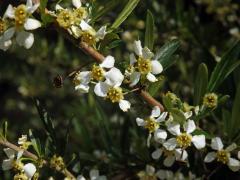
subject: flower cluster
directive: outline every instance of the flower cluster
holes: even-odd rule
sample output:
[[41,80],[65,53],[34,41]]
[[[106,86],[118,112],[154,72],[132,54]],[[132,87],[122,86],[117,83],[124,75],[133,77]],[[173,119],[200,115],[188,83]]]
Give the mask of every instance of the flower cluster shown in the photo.
[[26,151],[31,144],[28,140],[27,142],[27,137],[28,136],[24,135],[20,138],[19,139],[18,143],[20,146],[21,150],[17,152],[12,149],[8,148],[5,148],[4,151],[8,158],[8,159],[3,160],[2,167],[3,170],[6,171],[12,169],[16,172],[14,179],[22,179],[27,180],[33,178],[35,175],[37,170],[35,165],[33,163],[29,162],[25,164],[23,163],[24,159],[22,156],[24,152],[25,149]]

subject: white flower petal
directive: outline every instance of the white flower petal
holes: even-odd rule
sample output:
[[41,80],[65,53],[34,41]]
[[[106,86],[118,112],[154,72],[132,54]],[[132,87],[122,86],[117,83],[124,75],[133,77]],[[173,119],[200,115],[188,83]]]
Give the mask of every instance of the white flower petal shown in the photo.
[[210,152],[205,156],[204,161],[204,162],[209,163],[213,161],[213,159],[214,161],[216,157],[216,153],[214,152]]
[[19,160],[22,156],[24,152],[24,150],[21,150],[17,152],[17,160]]
[[196,128],[196,126],[193,120],[188,120],[188,121],[184,123],[183,127],[187,134],[189,134],[193,132]]
[[147,175],[151,175],[150,176],[154,175],[155,171],[155,168],[154,167],[150,165],[146,165],[146,171]]
[[157,129],[154,133],[154,138],[156,141],[161,140],[165,140],[167,137],[167,132],[166,131],[161,129]]
[[135,55],[132,53],[130,55],[130,65],[132,65],[137,62]]
[[154,61],[151,61],[152,70],[152,74],[156,74],[154,75],[160,74],[163,70],[163,68],[159,61],[155,60],[152,60]]
[[230,152],[236,149],[237,147],[236,143],[232,143],[232,144],[228,146],[225,150],[229,152]]
[[30,14],[34,13],[38,8],[40,5],[40,3],[38,3],[34,4],[34,5],[30,7],[31,6],[27,7],[27,12]]
[[138,126],[145,126],[146,124],[144,120],[145,119],[137,118],[136,117],[136,122]]
[[24,24],[24,28],[27,30],[33,30],[38,28],[41,27],[41,22],[37,20],[32,18],[28,18]]
[[124,79],[124,77],[120,70],[114,67],[109,70],[111,71],[106,72],[105,76],[106,80],[105,82],[111,86],[118,87],[122,84],[122,82]]
[[153,74],[149,73],[148,73],[146,77],[147,77],[147,79],[151,82],[156,82],[157,80],[157,79]]
[[81,21],[80,26],[83,31],[88,31],[93,29],[86,21],[82,20]]
[[27,176],[30,180],[31,179],[35,173],[36,172],[36,168],[34,164],[30,163],[26,163],[28,164],[25,164],[23,168],[24,172]]
[[192,141],[195,146],[197,149],[201,149],[205,147],[206,144],[205,137],[204,135],[196,135],[192,137]]
[[80,8],[82,5],[81,0],[72,0],[72,3],[75,8]]
[[137,54],[135,55],[142,56],[142,47],[141,42],[139,39],[138,41],[134,41],[134,52]]
[[106,97],[107,95],[108,89],[111,87],[109,85],[103,82],[100,82],[96,84],[94,90],[95,94],[98,96],[102,97]]
[[114,67],[115,60],[113,56],[107,56],[104,60],[100,65],[100,67],[105,68],[110,68]]
[[159,107],[158,106],[154,106],[152,110],[150,118],[151,117],[152,118],[159,117],[161,112]]
[[164,159],[164,163],[163,161],[164,166],[169,167],[170,167],[174,164],[175,160],[175,156],[171,155],[172,156],[168,156]]
[[163,112],[156,120],[157,122],[161,122],[165,121],[166,118],[168,113],[167,112]]
[[168,130],[171,134],[176,135],[176,136],[181,134],[180,129],[180,124],[172,123],[171,122],[168,126]]
[[91,180],[96,180],[99,176],[99,170],[95,169],[92,169],[89,174]]
[[240,151],[238,151],[238,156],[237,154],[239,160],[240,158]]
[[80,84],[76,86],[75,85],[75,90],[79,90],[81,94],[82,93],[88,93],[89,91],[89,85],[85,84]]
[[153,153],[152,151],[151,157],[156,160],[160,158],[163,152],[163,150],[158,148],[159,149],[156,149]]
[[3,160],[2,165],[2,170],[5,171],[10,170],[13,166],[13,161],[15,160],[11,159],[5,159],[7,160]]
[[162,170],[157,171],[156,175],[158,178],[162,180],[163,179],[170,180],[174,179],[174,175],[172,171],[164,170],[160,169]]
[[4,51],[8,50],[11,45],[12,45],[12,41],[11,40],[7,40],[7,41],[3,39],[5,38],[0,37],[0,49],[2,49]]
[[27,0],[26,5],[26,7],[32,7],[33,5],[33,4],[32,0]]
[[7,18],[14,19],[15,17],[15,11],[12,5],[10,5],[12,4],[8,5],[7,9],[4,14],[3,18]]
[[119,102],[119,106],[121,110],[125,112],[129,110],[131,106],[130,102],[126,100],[120,100]]
[[189,119],[192,115],[193,114],[192,111],[187,111],[189,112],[185,112],[184,115],[186,119]]
[[58,4],[56,4],[55,9],[57,11],[65,9],[64,8]]
[[9,159],[14,159],[15,155],[16,152],[12,149],[8,148],[5,148],[3,149],[5,153]]
[[133,87],[134,86],[140,81],[141,73],[137,72],[133,72],[130,76],[130,83],[131,81],[130,87]]
[[152,139],[152,134],[150,132],[147,139],[147,147],[150,147],[151,137]]
[[99,39],[104,39],[105,35],[107,34],[106,29],[107,27],[106,26],[102,26],[97,32],[96,34],[96,38]]
[[223,149],[223,145],[222,140],[218,137],[216,137],[212,139],[211,144],[212,149],[217,150],[222,150]]
[[176,160],[181,161],[185,161],[186,160],[188,156],[187,151],[180,148],[176,149],[175,150],[175,154]]
[[164,141],[163,145],[166,149],[170,151],[174,150],[177,145],[177,143],[176,138],[172,138],[168,139],[165,143]]
[[146,47],[145,46],[142,50],[142,55],[144,59],[150,59],[155,55]]
[[7,29],[4,33],[3,38],[5,41],[9,40],[13,37],[15,32],[15,28],[14,27]]
[[231,170],[235,172],[239,170],[240,168],[240,162],[237,160],[233,158],[229,158],[228,165],[228,166]]
[[80,82],[84,84],[88,84],[90,82],[91,78],[91,72],[89,71],[83,71],[79,73],[79,78]]
[[23,31],[19,32],[18,31],[16,39],[17,43],[21,46],[23,46],[27,49],[31,48],[34,42],[34,35],[31,33]]
[[86,180],[86,178],[84,176],[80,175],[78,175],[77,178],[77,180]]

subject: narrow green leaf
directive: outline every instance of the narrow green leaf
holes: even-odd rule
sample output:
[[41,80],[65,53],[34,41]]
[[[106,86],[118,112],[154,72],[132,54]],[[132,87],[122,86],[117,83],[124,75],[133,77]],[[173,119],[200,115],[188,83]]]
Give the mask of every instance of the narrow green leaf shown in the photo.
[[113,29],[115,29],[119,27],[127,18],[135,8],[138,4],[141,1],[139,0],[129,0],[129,2],[127,3],[122,11],[114,22],[112,26],[110,27]]
[[163,86],[165,81],[164,80],[164,76],[162,79],[160,76],[160,78],[157,82],[151,83],[148,89],[149,94],[154,97],[158,95],[161,95],[159,94],[158,94],[160,90]]
[[229,121],[230,125],[231,133],[231,137],[234,136],[239,129],[238,127],[240,127],[240,118],[239,120],[240,114],[240,109],[239,111],[240,107],[240,84],[238,84],[237,92],[235,97],[232,111],[232,117],[230,123]]
[[146,23],[145,39],[145,44],[143,44],[151,50],[153,49],[154,43],[154,18],[151,12],[151,11],[148,10],[147,12]]
[[229,49],[221,59],[221,60],[216,66],[214,69],[213,73],[211,75],[210,80],[208,86],[208,91],[211,92],[215,91],[219,86],[227,77],[240,63],[238,62],[237,61],[239,57],[240,53],[240,41],[238,41],[233,47]]
[[200,64],[198,69],[197,76],[195,80],[194,89],[194,105],[199,105],[201,102],[203,97],[207,90],[208,80],[208,70],[207,66],[203,63],[201,64]]
[[41,155],[41,146],[39,142],[40,141],[36,139],[33,134],[31,128],[29,131],[29,135],[32,145],[34,149],[38,155],[39,158]]
[[174,39],[162,46],[156,54],[156,59],[159,60],[159,61],[162,65],[165,71],[169,66],[171,66],[172,65],[175,59],[172,58],[174,53],[175,53],[178,48],[179,48],[180,44],[179,40],[175,39]]
[[165,108],[166,106],[167,111],[171,111],[171,110],[173,107],[173,105],[170,98],[166,96],[163,96],[162,100],[164,105]]

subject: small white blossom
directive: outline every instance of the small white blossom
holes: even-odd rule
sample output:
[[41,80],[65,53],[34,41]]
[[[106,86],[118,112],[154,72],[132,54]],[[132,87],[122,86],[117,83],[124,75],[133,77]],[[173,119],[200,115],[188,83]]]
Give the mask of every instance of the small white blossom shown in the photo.
[[141,76],[145,76],[150,82],[156,82],[157,80],[158,79],[154,76],[160,74],[163,70],[163,68],[159,61],[156,59],[151,60],[153,59],[154,55],[147,47],[143,48],[140,40],[134,42],[134,51],[136,55],[136,56],[133,54],[130,55],[130,66],[134,67],[134,71],[130,74],[130,82],[131,82],[130,86],[135,86],[140,80]]
[[211,143],[211,147],[212,149],[218,151],[216,152],[209,152],[206,156],[204,160],[204,162],[209,163],[215,160],[216,159],[217,161],[222,163],[228,165],[229,168],[233,171],[238,171],[240,168],[240,161],[234,158],[231,158],[231,156],[230,152],[234,150],[237,147],[235,143],[232,144],[225,149],[222,147],[224,147],[222,141],[219,137],[216,137],[212,139]]
[[147,141],[147,145],[150,146],[150,141],[152,133],[154,133],[154,139],[159,142],[161,142],[167,138],[167,133],[165,130],[161,129],[159,129],[160,125],[161,122],[165,121],[167,114],[167,112],[160,113],[162,112],[158,106],[155,106],[152,111],[150,116],[146,119],[145,120],[140,118],[136,118],[137,125],[146,128],[149,132],[148,140]]
[[177,147],[179,147],[185,149],[190,146],[192,142],[197,149],[201,149],[205,147],[206,144],[204,135],[196,135],[192,136],[191,134],[196,128],[196,126],[193,120],[187,120],[187,122],[185,122],[183,126],[184,132],[181,132],[180,129],[180,124],[176,123],[172,123],[168,124],[168,130],[172,135],[176,136],[176,137],[168,139],[167,141],[163,143],[164,147],[168,150],[173,150]]
[[4,19],[8,19],[16,21],[15,22],[15,26],[13,27],[8,28],[0,38],[0,48],[4,50],[7,50],[10,46],[12,44],[11,40],[16,33],[16,40],[18,44],[18,45],[23,46],[27,49],[31,48],[34,42],[34,35],[28,31],[34,30],[40,27],[41,27],[41,23],[37,20],[30,17],[33,12],[38,8],[40,4],[39,3],[35,4],[33,4],[32,0],[27,0],[26,6],[22,4],[17,7],[16,8],[11,5],[9,5],[4,15]]

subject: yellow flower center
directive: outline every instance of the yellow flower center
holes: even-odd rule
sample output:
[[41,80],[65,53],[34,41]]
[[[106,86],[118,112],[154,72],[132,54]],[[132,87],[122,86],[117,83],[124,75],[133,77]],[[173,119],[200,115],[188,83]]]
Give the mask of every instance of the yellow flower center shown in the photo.
[[190,146],[191,146],[191,144],[192,138],[189,134],[183,133],[179,135],[179,137],[178,135],[176,139],[178,144],[180,147],[185,149]]
[[13,169],[17,171],[22,171],[24,164],[20,161],[15,161],[14,159],[12,166],[13,164]]
[[151,72],[152,68],[151,64],[151,60],[147,59],[143,59],[142,57],[139,57],[137,61],[137,67],[138,71],[142,74],[146,74],[150,72]]
[[155,119],[149,117],[149,118],[145,120],[146,124],[145,123],[145,128],[148,129],[149,132],[151,133],[155,131],[155,130],[159,128],[159,123],[155,121]]
[[218,96],[214,93],[209,93],[205,95],[203,99],[203,104],[209,108],[215,108],[217,106],[218,100]]
[[123,99],[123,95],[122,90],[120,87],[113,87],[109,88],[109,89],[107,93],[107,98],[108,98],[110,99],[112,103],[118,102]]
[[87,13],[86,9],[82,7],[79,8],[74,10],[73,13],[75,19],[74,20],[75,24],[79,25],[79,24],[81,21],[82,20],[87,17],[88,14]]
[[0,35],[4,33],[6,29],[6,24],[4,20],[0,18]]
[[67,29],[67,28],[71,28],[69,27],[73,24],[74,20],[74,17],[71,11],[67,10],[61,10],[57,17],[56,21],[57,21],[60,26]]
[[28,177],[24,174],[26,173],[19,173],[14,176],[14,180],[28,180]]
[[23,27],[24,24],[26,20],[28,15],[26,10],[26,6],[22,4],[23,5],[20,5],[16,8],[15,13],[15,24],[16,28],[20,28]]
[[222,162],[223,164],[227,164],[229,159],[228,152],[224,150],[220,150],[218,151],[216,157],[217,155],[217,160],[218,162]]
[[63,170],[65,168],[65,164],[62,157],[60,156],[58,156],[54,155],[50,160],[50,167],[56,169],[58,171]]
[[97,81],[100,81],[104,79],[104,73],[105,71],[99,66],[93,65],[91,73],[92,80],[93,79]]
[[91,46],[95,45],[96,43],[95,32],[91,31],[85,31],[81,33],[81,41],[85,42],[86,43]]

